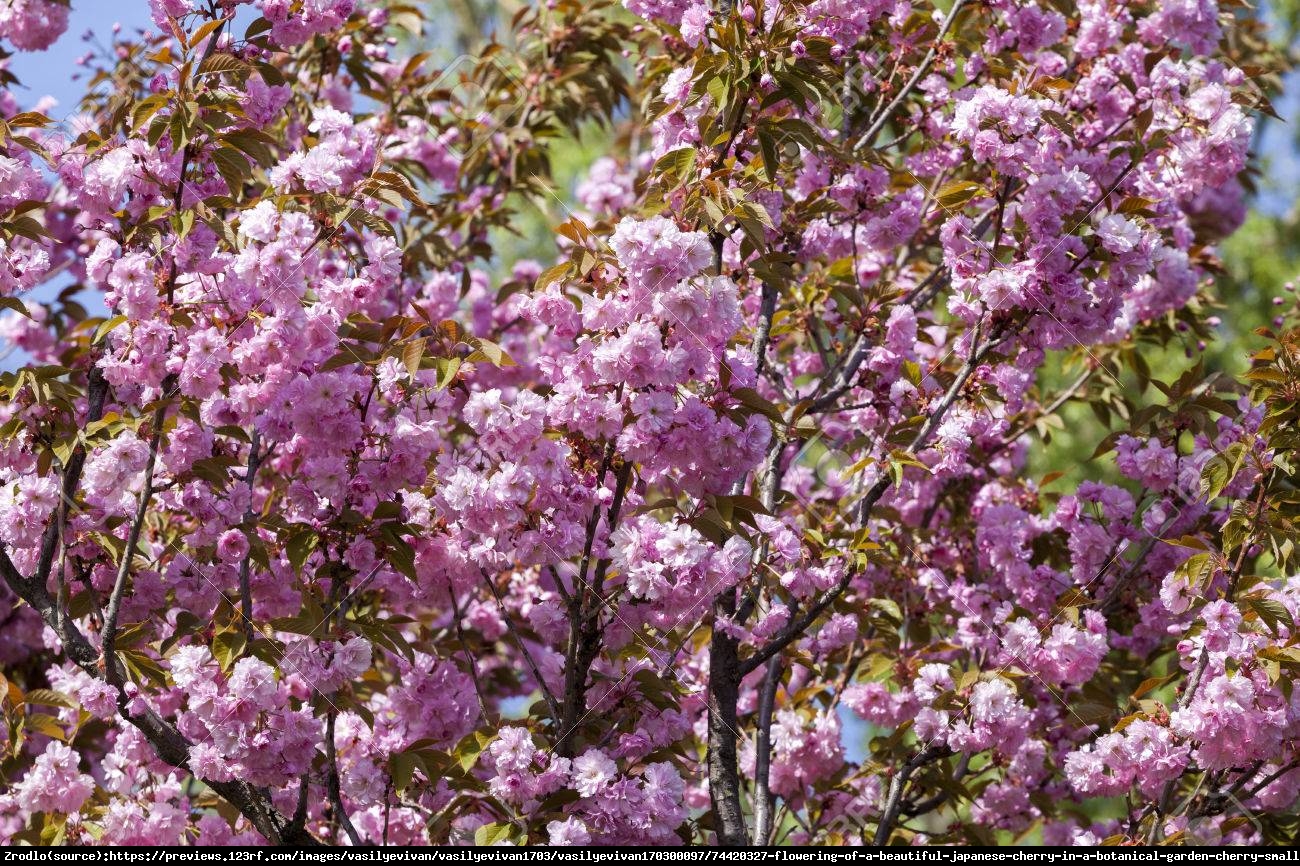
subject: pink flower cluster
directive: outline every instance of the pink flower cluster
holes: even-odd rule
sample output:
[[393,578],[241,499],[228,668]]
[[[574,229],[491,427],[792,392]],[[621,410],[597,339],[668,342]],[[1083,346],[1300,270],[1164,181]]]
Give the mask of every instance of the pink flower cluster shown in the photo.
[[[0,89],[0,299],[0,335],[29,356],[0,382],[0,657],[11,790],[0,796],[0,841],[31,842],[58,830],[68,842],[236,844],[269,840],[420,844],[493,839],[567,845],[753,840],[759,791],[771,791],[783,840],[890,838],[963,842],[1041,825],[1047,841],[1094,842],[1133,827],[1082,818],[1099,798],[1131,798],[1133,825],[1179,827],[1160,804],[1204,775],[1230,782],[1252,809],[1288,811],[1300,795],[1300,702],[1292,694],[1300,581],[1263,578],[1264,544],[1230,561],[1214,545],[1249,522],[1251,496],[1282,464],[1265,447],[1269,410],[1194,374],[1140,393],[1115,392],[1116,366],[1157,340],[1196,353],[1217,242],[1241,223],[1256,93],[1228,28],[1247,24],[1212,1],[956,4],[897,0],[705,3],[700,0],[624,0],[636,21],[560,2],[519,15],[517,34],[454,75],[485,87],[478,107],[423,56],[407,57],[415,8],[360,0],[151,1],[156,33],[114,41],[102,72],[122,92],[70,126],[21,115],[20,90]],[[609,146],[578,180],[554,245],[527,236],[520,203],[546,189],[559,136],[607,126]],[[1078,483],[1028,472],[1063,406],[1079,402],[1113,430]],[[0,39],[23,51],[47,46],[67,24],[67,7],[52,0],[0,0]],[[870,760],[851,759],[845,711],[873,725]],[[262,15],[248,37],[218,15]]]
[[561,789],[571,789],[579,796],[568,817],[548,824],[549,842],[554,845],[621,844],[661,844],[674,838],[674,831],[687,816],[682,801],[686,788],[677,770],[668,762],[646,764],[635,775],[622,773],[612,757],[598,749],[589,749],[572,760],[538,750],[526,728],[504,726],[484,754],[492,772],[491,791],[505,802],[519,804],[526,813],[536,809],[539,801]]

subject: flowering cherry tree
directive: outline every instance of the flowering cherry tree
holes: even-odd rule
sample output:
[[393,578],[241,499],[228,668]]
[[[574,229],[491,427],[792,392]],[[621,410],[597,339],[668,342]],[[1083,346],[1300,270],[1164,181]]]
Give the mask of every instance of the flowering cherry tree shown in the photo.
[[[66,120],[28,104],[0,66],[0,328],[23,362],[0,378],[0,708],[0,840],[32,843],[667,844],[1004,842],[1290,841],[1300,789],[1296,543],[1300,338],[1286,315],[1242,382],[1209,374],[1195,359],[1213,330],[1214,245],[1241,222],[1253,113],[1267,110],[1271,55],[1241,4],[1205,0],[634,0],[525,6],[483,52],[445,66],[421,50],[424,21],[415,5],[347,0],[149,0],[154,27],[92,58],[87,100]],[[1070,403],[1090,404],[1104,429],[1081,484],[1027,470]],[[20,52],[47,48],[69,20],[63,0],[0,0],[0,43]],[[508,238],[531,209],[561,206],[548,261],[510,260]],[[606,142],[574,189],[556,188],[551,157],[565,141]],[[851,713],[870,727],[866,754],[850,760],[842,723]],[[1190,359],[1168,382],[1146,360],[1164,346]]]

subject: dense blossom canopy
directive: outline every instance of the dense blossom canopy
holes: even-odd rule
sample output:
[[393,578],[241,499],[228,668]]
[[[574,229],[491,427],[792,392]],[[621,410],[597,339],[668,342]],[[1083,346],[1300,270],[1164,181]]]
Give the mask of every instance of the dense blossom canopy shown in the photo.
[[[0,407],[0,841],[39,843],[653,843],[1046,841],[1068,843],[1291,839],[1300,789],[1300,654],[1292,524],[1300,345],[1284,320],[1245,384],[1207,375],[1195,359],[1213,330],[1214,245],[1241,222],[1254,112],[1268,109],[1262,40],[1241,5],[1213,0],[634,0],[525,6],[487,51],[443,66],[421,48],[422,15],[411,5],[355,0],[149,0],[155,28],[92,57],[88,99],[71,118],[49,117],[0,69],[0,332],[24,353]],[[1109,430],[1086,481],[1033,477],[1027,468],[1070,401],[1089,403]],[[68,24],[64,0],[0,0],[0,44],[21,51],[46,49]],[[562,208],[549,261],[512,260],[511,233],[532,210]],[[605,143],[571,191],[552,182],[552,148],[579,137]],[[1143,357],[1163,346],[1189,358],[1182,378],[1159,382]],[[851,760],[841,725],[850,713],[870,726],[867,752]]]

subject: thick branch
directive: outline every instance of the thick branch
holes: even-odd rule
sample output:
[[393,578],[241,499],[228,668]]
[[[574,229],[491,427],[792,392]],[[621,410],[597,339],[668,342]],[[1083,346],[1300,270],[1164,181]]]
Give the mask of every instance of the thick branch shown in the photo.
[[[592,553],[600,519],[600,511],[595,509],[589,522],[584,554],[577,578],[580,582],[568,600],[569,636],[566,654],[564,698],[562,708],[555,716],[561,729],[555,748],[561,756],[571,757],[576,744],[571,736],[587,713],[586,698],[588,675],[600,648],[601,636],[599,621],[602,588],[610,562],[606,556],[598,558],[591,582],[586,582],[586,569]],[[631,477],[632,463],[625,461],[618,469],[613,497],[605,515],[608,532],[612,532],[616,526]],[[602,484],[604,475],[613,458],[612,444],[603,462],[600,477]]]
[[708,693],[708,766],[711,798],[718,844],[729,846],[743,846],[749,844],[749,835],[742,810],[736,739],[739,688],[743,676],[739,667],[737,641],[720,624],[736,612],[735,588],[727,587],[715,599],[713,605],[714,626],[710,643]]
[[[22,576],[6,552],[0,547],[0,572],[10,589],[37,611],[58,636],[68,657],[92,677],[106,679],[106,672],[100,666],[101,656],[81,632],[71,618],[60,618],[44,581]],[[220,782],[203,780],[205,784],[233,805],[266,838],[274,844],[318,844],[314,838],[300,828],[295,829],[272,805],[266,793],[242,781]],[[190,744],[174,726],[151,709],[131,714],[122,684],[122,673],[117,658],[108,657],[112,665],[118,690],[119,715],[143,733],[161,759],[170,765],[187,771]]]
[[757,728],[755,735],[756,752],[754,810],[755,814],[754,844],[762,846],[769,844],[772,830],[774,801],[770,791],[771,731],[776,692],[779,685],[781,668],[779,655],[774,655],[768,662],[761,689],[759,702]]
[[335,817],[344,830],[353,846],[361,846],[365,843],[353,824],[342,802],[335,741],[335,713],[332,709],[327,713],[325,744],[327,765],[327,781],[328,793]]
[[752,351],[756,360],[755,365],[755,374],[760,377],[763,373],[766,365],[766,357],[772,324],[775,313],[778,298],[777,287],[765,281],[762,286],[761,306],[759,320],[752,347]]

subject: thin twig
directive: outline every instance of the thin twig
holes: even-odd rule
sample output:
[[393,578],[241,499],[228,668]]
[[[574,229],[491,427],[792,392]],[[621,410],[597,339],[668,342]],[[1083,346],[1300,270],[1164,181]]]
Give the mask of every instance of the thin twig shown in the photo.
[[129,529],[122,557],[106,609],[101,644],[101,664],[110,683],[117,684],[119,676],[115,654],[115,648],[121,607],[132,563],[153,494],[153,476],[162,437],[162,430],[167,404],[161,397],[152,417],[152,428],[142,487],[138,496],[135,513]]
[[[257,518],[253,510],[254,484],[264,455],[259,453],[260,439],[257,429],[253,427],[250,436],[251,440],[245,478],[248,500],[243,518],[245,531],[255,535]],[[252,543],[242,559],[239,571],[239,590],[244,633],[247,639],[251,642],[255,634],[253,619],[253,602],[251,588],[251,561],[253,553]]]
[[917,769],[918,769],[951,753],[947,746],[936,746],[925,750],[913,756],[892,780],[889,787],[885,806],[879,823],[874,841],[875,846],[882,847],[887,844],[900,812],[903,792],[908,782]]
[[895,97],[873,120],[870,126],[854,145],[855,150],[869,145],[899,107],[926,74],[936,58],[939,47],[967,0],[956,0],[942,23],[934,41],[931,45],[922,61],[908,81]]
[[516,629],[512,618],[506,609],[504,603],[498,590],[486,571],[480,570],[481,575],[497,603],[508,630],[512,636],[517,647],[527,663],[532,674],[539,686],[550,710],[558,724],[562,717],[559,704],[542,676],[539,668]]

